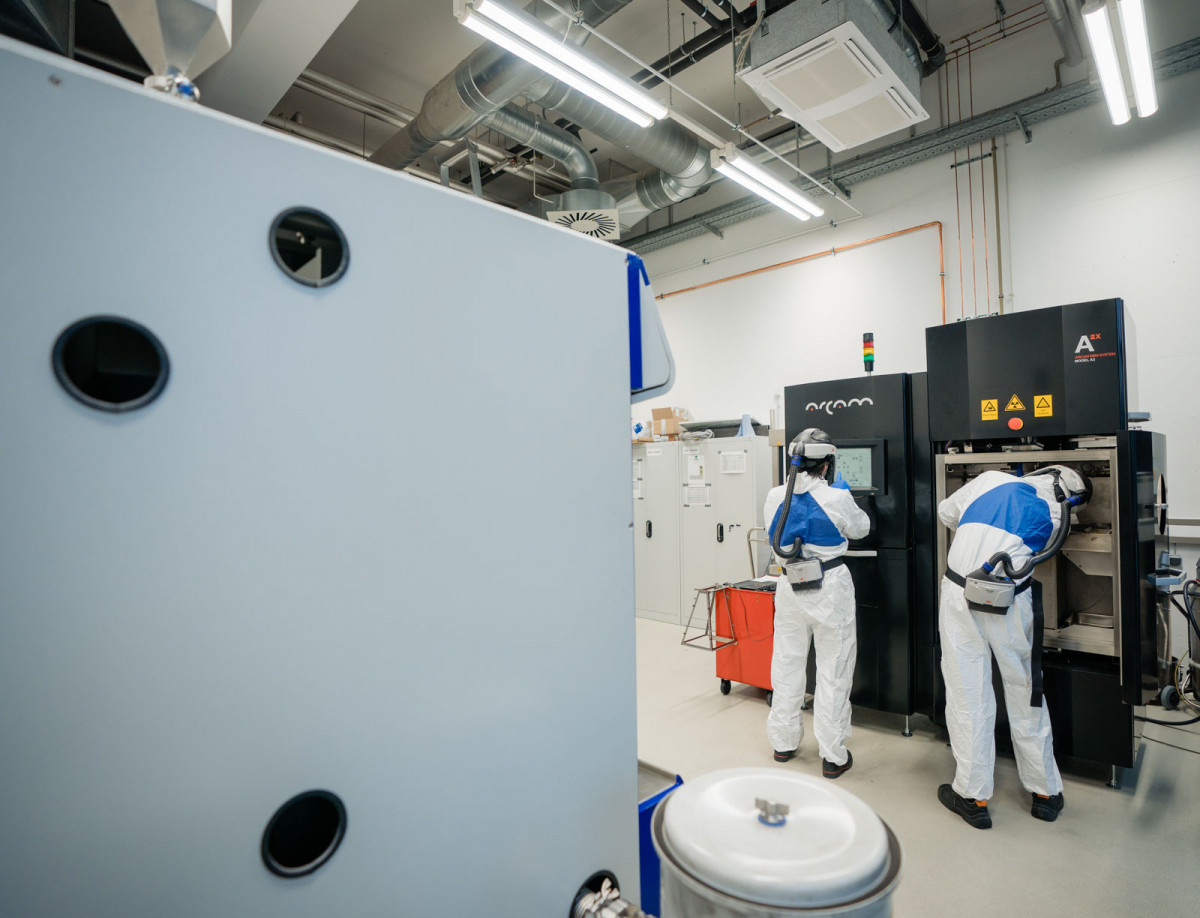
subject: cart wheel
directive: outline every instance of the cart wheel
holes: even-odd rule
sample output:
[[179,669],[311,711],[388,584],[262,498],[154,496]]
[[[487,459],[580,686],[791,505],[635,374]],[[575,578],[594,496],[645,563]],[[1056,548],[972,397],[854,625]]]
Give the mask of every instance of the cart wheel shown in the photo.
[[731,688],[731,681],[727,679],[722,679],[720,683],[720,690],[723,695],[727,695],[730,694]]
[[768,690],[765,697],[767,702],[768,706],[772,706],[773,702],[773,690]]

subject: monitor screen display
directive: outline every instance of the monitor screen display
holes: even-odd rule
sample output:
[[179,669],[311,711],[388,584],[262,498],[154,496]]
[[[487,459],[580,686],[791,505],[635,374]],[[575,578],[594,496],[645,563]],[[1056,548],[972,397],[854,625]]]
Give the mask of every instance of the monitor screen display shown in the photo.
[[837,449],[836,460],[836,469],[842,476],[851,488],[870,488],[874,487],[872,479],[872,447],[846,447]]

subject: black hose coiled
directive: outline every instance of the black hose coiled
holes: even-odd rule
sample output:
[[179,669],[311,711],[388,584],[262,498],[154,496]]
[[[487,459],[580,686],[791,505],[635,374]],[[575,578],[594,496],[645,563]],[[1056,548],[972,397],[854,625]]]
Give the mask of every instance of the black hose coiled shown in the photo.
[[991,574],[994,570],[1014,581],[1022,580],[1030,574],[1035,566],[1050,558],[1061,548],[1070,530],[1070,514],[1073,506],[1080,502],[1077,498],[1073,497],[1060,503],[1061,510],[1059,531],[1047,546],[1039,553],[1033,555],[1019,568],[1013,568],[1011,556],[1006,552],[996,552],[973,576]]
[[781,508],[778,522],[772,534],[772,548],[778,557],[790,560],[797,557],[803,547],[799,541],[794,541],[790,549],[786,550],[781,546],[781,539],[790,510],[798,468],[797,461],[793,460],[789,470],[786,490]]

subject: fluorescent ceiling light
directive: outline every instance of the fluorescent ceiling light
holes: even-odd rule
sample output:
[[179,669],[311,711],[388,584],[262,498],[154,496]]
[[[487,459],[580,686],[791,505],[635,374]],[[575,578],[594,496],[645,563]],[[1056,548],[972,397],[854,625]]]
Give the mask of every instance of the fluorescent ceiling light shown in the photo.
[[711,164],[713,168],[799,219],[808,220],[812,216],[823,216],[824,210],[790,184],[780,180],[744,155],[731,143],[711,152]]
[[518,10],[506,6],[496,0],[478,0],[475,7],[478,14],[492,20],[515,35],[529,42],[655,119],[666,118],[668,109],[636,84],[612,71],[575,45],[566,41],[539,21]]
[[1115,46],[1111,25],[1105,0],[1090,0],[1083,8],[1084,21],[1104,96],[1114,125],[1123,124],[1130,120],[1130,111]]
[[1117,4],[1128,64],[1132,80],[1136,106],[1139,117],[1146,117],[1157,111],[1157,102],[1144,8],[1142,0],[1118,0]]
[[744,173],[732,167],[728,162],[722,160],[714,165],[717,170],[784,211],[801,220],[808,220],[812,217],[807,212],[761,185],[757,184]]
[[538,20],[500,0],[456,0],[455,13],[460,22],[506,50],[518,56],[643,127],[649,127],[655,119],[665,118],[669,112],[667,108],[631,81],[617,74]]
[[621,101],[573,71],[542,54],[531,46],[519,41],[490,23],[475,16],[463,19],[462,23],[494,43],[592,98],[642,127],[648,127],[655,122],[651,116]]

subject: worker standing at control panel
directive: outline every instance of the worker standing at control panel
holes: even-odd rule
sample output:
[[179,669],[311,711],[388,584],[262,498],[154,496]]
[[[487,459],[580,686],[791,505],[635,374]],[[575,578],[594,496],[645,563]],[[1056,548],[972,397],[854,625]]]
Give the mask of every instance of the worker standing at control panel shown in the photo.
[[827,433],[815,427],[802,431],[789,446],[790,465],[787,483],[769,490],[764,506],[764,520],[768,520],[772,547],[784,570],[776,587],[774,637],[771,676],[773,699],[766,730],[777,762],[786,762],[796,755],[803,733],[801,710],[805,694],[809,645],[815,643],[816,669],[813,727],[822,759],[822,775],[835,779],[852,767],[853,759],[845,744],[850,734],[851,707],[849,700],[857,652],[854,584],[843,558],[850,539],[863,538],[870,530],[870,518],[856,504],[847,484],[835,471],[836,448]]
[[995,658],[1003,686],[1019,779],[1032,796],[1031,815],[1045,821],[1054,821],[1064,808],[1063,785],[1054,756],[1050,717],[1042,698],[1040,656],[1041,623],[1032,598],[1032,567],[1056,553],[1069,531],[1071,510],[1087,503],[1093,490],[1090,481],[1071,468],[1054,464],[1020,477],[994,469],[980,474],[940,503],[937,516],[954,534],[940,587],[939,620],[942,656],[941,665],[946,687],[946,721],[956,764],[954,783],[939,786],[938,799],[972,826],[985,830],[993,825],[988,803],[993,791],[996,704],[992,684],[991,658]]

